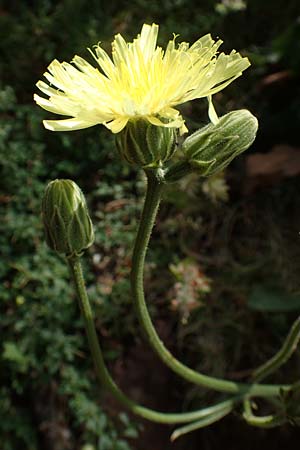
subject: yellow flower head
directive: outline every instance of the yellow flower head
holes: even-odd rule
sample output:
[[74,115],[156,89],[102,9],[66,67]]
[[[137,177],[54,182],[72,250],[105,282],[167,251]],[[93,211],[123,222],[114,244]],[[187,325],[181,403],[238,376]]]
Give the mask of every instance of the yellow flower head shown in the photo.
[[197,98],[208,97],[210,104],[209,112],[212,122],[216,118],[210,97],[224,88],[240,75],[250,65],[249,61],[234,50],[228,55],[217,53],[222,41],[214,41],[209,33],[190,46],[185,41],[176,46],[175,38],[169,42],[165,50],[157,45],[158,25],[154,24],[150,25],[144,24],[140,34],[132,43],[127,43],[120,34],[116,35],[112,45],[112,60],[99,45],[95,46],[95,53],[92,53],[100,68],[95,68],[79,56],[75,56],[71,64],[55,60],[49,65],[48,70],[44,75],[50,85],[42,81],[37,82],[38,88],[50,98],[46,99],[35,94],[34,99],[44,109],[54,113],[71,117],[63,120],[44,120],[44,126],[51,131],[66,131],[86,128],[98,124],[103,124],[114,133],[120,132],[130,120],[141,118],[148,121],[153,125],[180,128],[182,134],[186,130],[184,120],[175,106]]

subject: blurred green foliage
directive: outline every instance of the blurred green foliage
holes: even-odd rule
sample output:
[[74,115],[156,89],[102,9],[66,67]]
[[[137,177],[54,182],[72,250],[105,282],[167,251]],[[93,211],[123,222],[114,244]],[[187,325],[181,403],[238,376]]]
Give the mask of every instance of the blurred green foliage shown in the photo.
[[[161,25],[159,42],[164,45],[173,33],[180,34],[179,40],[192,41],[209,32],[224,39],[224,51],[235,48],[251,59],[252,67],[230,87],[214,97],[219,114],[241,107],[249,108],[260,119],[260,132],[253,151],[268,152],[274,144],[299,145],[300,101],[299,0],[231,1],[202,0],[130,1],[42,0],[38,2],[11,0],[0,3],[0,142],[1,162],[0,221],[1,275],[0,294],[0,424],[1,450],[80,450],[127,450],[140,447],[137,443],[138,430],[132,419],[120,414],[96,382],[83,330],[65,262],[45,247],[40,218],[40,201],[46,182],[59,177],[70,178],[79,184],[87,196],[96,229],[96,243],[85,259],[89,290],[96,314],[98,331],[105,336],[105,354],[112,367],[117,356],[122,357],[136,345],[137,326],[131,306],[128,279],[130,255],[144,188],[144,178],[120,161],[115,150],[113,137],[103,126],[72,133],[51,133],[43,129],[41,121],[50,115],[34,105],[32,99],[35,84],[53,58],[70,61],[75,53],[90,58],[86,48],[100,41],[109,52],[112,36],[118,32],[131,39],[140,29],[142,23],[155,21]],[[300,256],[294,243],[297,238],[299,215],[296,200],[299,190],[299,177],[289,177],[268,185],[268,180],[247,196],[243,176],[243,157],[233,164],[227,184],[222,178],[215,183],[203,183],[193,177],[168,189],[149,253],[147,279],[153,316],[165,321],[172,337],[171,345],[185,362],[216,375],[229,375],[261,362],[278,347],[294,313],[253,312],[247,303],[259,293],[266,305],[278,286],[288,302],[291,293],[299,292],[298,272]],[[176,292],[168,264],[177,264],[187,257],[195,272],[209,276],[211,292],[181,320],[186,307],[171,308]],[[206,101],[183,105],[182,110],[192,131],[207,121]],[[185,404],[211,399],[207,394],[192,388]],[[290,370],[295,374],[299,368],[296,363]]]

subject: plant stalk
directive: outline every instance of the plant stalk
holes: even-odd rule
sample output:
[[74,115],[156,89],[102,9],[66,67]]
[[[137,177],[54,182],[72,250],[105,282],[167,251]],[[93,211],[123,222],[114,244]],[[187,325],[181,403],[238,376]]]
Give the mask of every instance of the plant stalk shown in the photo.
[[85,325],[86,332],[90,349],[94,363],[97,377],[101,385],[108,389],[123,406],[133,413],[145,419],[160,423],[169,424],[186,423],[208,417],[213,416],[220,411],[223,411],[224,407],[232,407],[239,400],[233,398],[212,406],[191,412],[181,413],[165,413],[153,410],[139,405],[126,396],[118,387],[110,375],[106,367],[94,324],[93,315],[86,289],[79,257],[73,257],[68,259],[69,267],[76,290],[80,308]]
[[287,390],[291,387],[288,385],[272,385],[252,383],[252,384],[234,382],[213,377],[200,373],[188,367],[175,358],[165,346],[159,337],[153,324],[146,303],[144,293],[144,267],[147,248],[155,221],[160,203],[162,195],[164,184],[160,177],[156,175],[155,170],[146,170],[147,182],[147,190],[132,257],[131,285],[134,303],[138,316],[141,327],[145,332],[149,342],[153,349],[167,366],[180,376],[188,381],[198,385],[218,391],[241,395],[259,396],[263,397],[279,395],[281,390]]

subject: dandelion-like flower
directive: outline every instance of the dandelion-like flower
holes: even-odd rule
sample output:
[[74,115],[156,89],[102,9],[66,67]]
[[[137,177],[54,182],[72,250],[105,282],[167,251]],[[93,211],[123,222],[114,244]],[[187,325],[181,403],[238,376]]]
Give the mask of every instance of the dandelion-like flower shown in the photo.
[[47,99],[35,94],[34,98],[37,104],[46,110],[70,118],[59,120],[44,120],[44,126],[51,131],[67,131],[81,129],[99,124],[103,124],[114,133],[120,132],[130,120],[143,119],[154,125],[159,126],[179,128],[181,133],[186,131],[183,118],[175,107],[190,100],[207,97],[209,101],[209,115],[213,122],[217,120],[210,97],[223,89],[239,76],[250,65],[249,61],[234,50],[228,55],[218,52],[222,40],[214,41],[209,33],[190,45],[185,42],[176,45],[176,37],[170,40],[165,50],[157,45],[158,25],[154,24],[150,25],[144,24],[140,34],[132,43],[127,43],[120,34],[116,35],[112,45],[112,60],[99,45],[95,46],[93,55],[99,67],[95,68],[79,55],[74,57],[71,64],[55,60],[49,65],[48,70],[44,75],[49,84],[42,81],[37,82],[38,88],[50,98]]

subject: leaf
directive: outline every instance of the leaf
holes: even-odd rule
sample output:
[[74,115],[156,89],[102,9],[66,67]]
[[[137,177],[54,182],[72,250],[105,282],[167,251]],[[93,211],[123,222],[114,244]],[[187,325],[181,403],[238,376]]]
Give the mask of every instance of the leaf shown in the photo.
[[4,348],[2,356],[5,360],[13,362],[17,365],[19,370],[22,372],[26,372],[27,368],[29,364],[29,360],[21,351],[15,343],[11,342],[5,342],[3,345]]
[[286,292],[279,288],[256,285],[250,295],[248,301],[248,307],[254,310],[260,311],[271,312],[285,312],[297,310],[300,310],[300,296],[286,293]]

